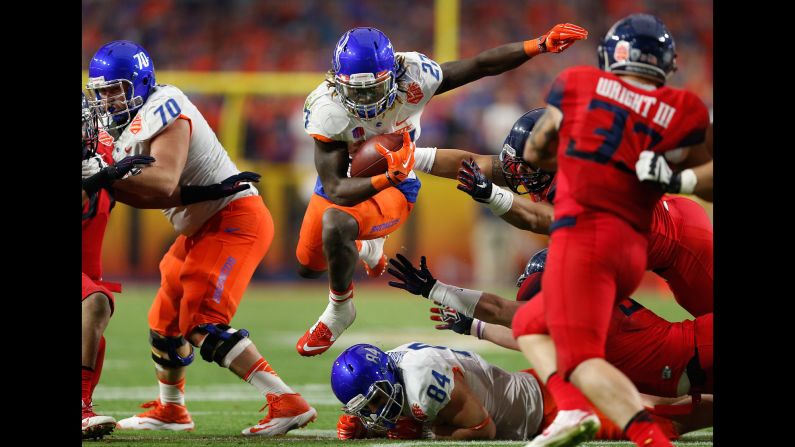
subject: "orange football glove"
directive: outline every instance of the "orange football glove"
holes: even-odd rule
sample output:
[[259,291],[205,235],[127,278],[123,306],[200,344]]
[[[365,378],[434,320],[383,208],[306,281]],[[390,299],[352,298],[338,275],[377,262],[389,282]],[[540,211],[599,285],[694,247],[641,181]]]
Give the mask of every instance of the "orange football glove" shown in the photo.
[[423,430],[423,423],[414,419],[414,418],[406,416],[400,416],[398,419],[394,428],[387,430],[387,437],[390,439],[418,439],[422,438]]
[[376,189],[380,191],[390,186],[396,186],[407,178],[415,163],[415,144],[412,142],[408,132],[403,132],[403,143],[402,148],[394,152],[387,149],[380,144],[375,144],[375,149],[388,160],[388,168],[385,176],[378,175],[371,178],[371,182]]
[[337,425],[337,435],[339,440],[358,439],[366,438],[367,431],[359,417],[351,415],[344,414],[340,416]]
[[589,32],[582,27],[569,23],[555,25],[550,31],[536,39],[525,41],[525,52],[531,57],[540,53],[550,52],[557,53],[561,52],[567,48],[577,40],[586,39]]

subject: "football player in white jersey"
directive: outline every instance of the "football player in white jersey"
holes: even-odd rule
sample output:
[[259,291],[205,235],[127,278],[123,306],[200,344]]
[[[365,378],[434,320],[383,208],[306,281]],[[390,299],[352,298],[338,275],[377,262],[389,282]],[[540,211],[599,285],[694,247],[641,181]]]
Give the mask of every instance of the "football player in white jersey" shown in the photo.
[[[383,251],[383,238],[401,226],[408,216],[418,195],[420,183],[411,168],[428,163],[429,151],[415,151],[414,143],[421,135],[420,119],[424,107],[432,97],[484,77],[496,75],[515,68],[540,53],[563,51],[577,40],[587,38],[587,31],[573,24],[558,24],[539,38],[507,44],[483,52],[472,58],[438,64],[419,52],[395,52],[388,38],[376,28],[357,28],[347,31],[337,43],[327,79],[308,95],[304,108],[304,130],[315,139],[315,161],[318,178],[304,217],[296,250],[300,276],[314,279],[329,270],[329,303],[317,322],[297,341],[296,349],[303,356],[313,356],[325,352],[355,319],[352,278],[357,258],[364,260],[368,276],[378,276],[384,272],[386,261]],[[356,144],[375,135],[389,133],[404,133],[403,147],[395,152],[376,146],[388,161],[388,172],[371,177],[348,178],[350,151],[355,151]]]
[[226,368],[255,387],[269,405],[268,414],[255,425],[243,430],[244,435],[274,436],[303,426],[316,419],[316,411],[276,374],[248,337],[248,331],[229,326],[254,271],[265,255],[274,236],[272,217],[253,185],[235,185],[239,181],[256,181],[259,175],[239,171],[200,112],[177,87],[156,84],[153,62],[142,46],[130,41],[114,41],[100,48],[90,62],[88,88],[92,93],[92,106],[102,118],[106,138],[114,144],[113,157],[116,162],[133,153],[153,156],[157,160],[138,175],[115,181],[112,186],[117,199],[136,207],[161,207],[179,235],[160,263],[161,285],[149,311],[150,341],[160,390],[158,399],[144,404],[148,411],[120,421],[118,427],[124,429],[192,430],[195,426],[186,408],[184,395],[185,369],[194,359],[193,347],[198,348],[203,359]]

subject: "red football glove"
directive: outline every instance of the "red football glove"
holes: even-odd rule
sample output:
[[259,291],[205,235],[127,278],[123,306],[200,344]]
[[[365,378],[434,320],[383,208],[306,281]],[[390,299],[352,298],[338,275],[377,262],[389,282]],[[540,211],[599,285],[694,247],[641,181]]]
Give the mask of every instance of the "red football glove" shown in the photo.
[[367,430],[359,417],[351,415],[344,414],[340,416],[337,425],[337,435],[339,440],[358,439],[366,438]]
[[423,430],[423,423],[411,417],[405,416],[398,417],[398,419],[394,428],[387,430],[387,437],[390,439],[418,439],[422,438]]
[[387,149],[380,144],[375,144],[375,149],[383,156],[387,159],[388,167],[385,177],[379,176],[372,177],[372,184],[378,191],[390,186],[396,186],[401,182],[406,179],[413,167],[415,162],[415,144],[412,142],[408,132],[403,132],[403,144],[402,148],[394,152]]
[[584,39],[588,37],[588,31],[581,27],[570,23],[555,25],[550,31],[536,39],[525,41],[525,52],[531,57],[540,53],[550,52],[557,53],[561,52],[567,48],[577,40]]

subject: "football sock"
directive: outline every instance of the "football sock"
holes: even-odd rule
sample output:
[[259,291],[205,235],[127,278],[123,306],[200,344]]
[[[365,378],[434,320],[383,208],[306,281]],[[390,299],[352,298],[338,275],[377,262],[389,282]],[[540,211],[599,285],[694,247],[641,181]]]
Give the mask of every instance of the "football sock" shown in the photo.
[[385,241],[385,237],[374,239],[357,241],[357,248],[359,248],[359,258],[363,261],[371,268],[375,268],[375,267],[381,259],[383,255],[383,248]]
[[106,342],[104,336],[102,336],[99,343],[97,351],[97,355],[94,368],[94,373],[91,384],[91,395],[93,395],[93,392],[97,385],[100,379],[101,374],[104,361]]
[[243,379],[255,387],[264,397],[268,394],[276,394],[295,393],[292,389],[282,381],[282,380],[262,356],[249,368]]
[[563,380],[561,376],[555,372],[549,378],[546,385],[550,393],[553,397],[557,405],[559,410],[579,410],[589,412],[593,412],[593,408],[585,396],[572,384]]
[[665,435],[663,431],[652,419],[650,414],[645,410],[641,410],[628,422],[624,430],[628,438],[638,446],[645,447],[673,447],[670,441]]
[[83,365],[82,370],[82,400],[85,405],[91,405],[92,399],[92,384],[93,378],[95,374],[93,369],[92,369]]
[[170,403],[184,406],[185,404],[184,389],[185,379],[184,377],[175,383],[170,383],[159,380],[159,392],[160,402],[163,404]]
[[352,301],[353,297],[353,283],[351,283],[347,290],[343,292],[339,292],[332,290],[329,291],[329,302],[319,320],[328,326],[335,338],[338,336],[353,323],[356,315],[354,306]]

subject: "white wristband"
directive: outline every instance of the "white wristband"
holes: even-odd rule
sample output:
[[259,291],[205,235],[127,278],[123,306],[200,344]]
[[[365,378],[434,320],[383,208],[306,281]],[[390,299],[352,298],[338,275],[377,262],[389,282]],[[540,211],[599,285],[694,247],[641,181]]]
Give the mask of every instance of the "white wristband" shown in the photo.
[[680,193],[685,194],[692,194],[697,183],[697,177],[692,169],[684,169],[680,174],[680,178],[681,184]]
[[467,289],[445,284],[437,280],[430,292],[428,299],[435,301],[446,307],[450,307],[468,317],[473,317],[474,310],[483,292],[475,290]]
[[492,184],[492,190],[490,198],[486,205],[492,212],[495,216],[500,216],[508,212],[511,208],[513,200],[513,194],[509,191],[503,189],[496,185]]
[[436,147],[416,147],[414,154],[415,158],[414,169],[427,173],[431,172],[433,165],[435,161],[435,157],[437,149]]
[[475,336],[479,339],[483,339],[484,333],[486,327],[486,323],[480,320],[473,318],[472,324],[470,330],[470,335]]

